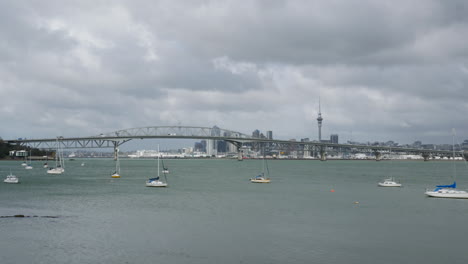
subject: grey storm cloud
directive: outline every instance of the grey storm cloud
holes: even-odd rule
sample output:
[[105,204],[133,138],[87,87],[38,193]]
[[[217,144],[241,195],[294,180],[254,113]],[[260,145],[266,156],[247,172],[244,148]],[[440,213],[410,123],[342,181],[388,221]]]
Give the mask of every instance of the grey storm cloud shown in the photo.
[[468,33],[468,3],[461,1],[416,0],[408,1],[280,1],[123,1],[89,1],[65,2],[52,1],[2,1],[0,6],[0,93],[5,99],[0,107],[1,137],[5,138],[65,135],[92,135],[132,127],[167,125],[186,125],[213,126],[249,133],[255,129],[274,131],[276,137],[285,139],[317,136],[316,120],[320,95],[324,119],[323,134],[338,133],[341,140],[380,141],[394,140],[404,143],[420,140],[437,143],[449,142],[451,127],[457,128],[460,140],[468,139],[468,124],[464,115],[468,109],[468,49],[466,45]]

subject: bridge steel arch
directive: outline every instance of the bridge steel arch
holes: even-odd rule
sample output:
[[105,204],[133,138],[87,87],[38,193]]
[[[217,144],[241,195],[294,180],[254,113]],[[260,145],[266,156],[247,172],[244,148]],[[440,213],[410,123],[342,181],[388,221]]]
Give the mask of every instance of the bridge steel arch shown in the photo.
[[[63,148],[114,148],[114,153],[117,153],[117,148],[121,145],[133,139],[160,138],[222,140],[232,143],[237,147],[239,159],[242,158],[241,148],[244,143],[250,143],[257,147],[263,144],[268,144],[279,149],[297,148],[308,149],[314,148],[319,150],[322,155],[326,155],[326,149],[344,149],[376,152],[387,151],[413,153],[417,153],[427,157],[434,154],[439,154],[450,156],[453,152],[410,148],[362,145],[338,144],[312,141],[310,142],[278,140],[259,138],[254,138],[243,133],[235,131],[223,129],[216,127],[172,126],[151,126],[147,127],[130,128],[88,137],[65,137],[61,136],[54,138],[30,139],[3,140],[7,143],[41,149],[57,149],[57,142]],[[468,158],[467,152],[457,152],[456,155]]]

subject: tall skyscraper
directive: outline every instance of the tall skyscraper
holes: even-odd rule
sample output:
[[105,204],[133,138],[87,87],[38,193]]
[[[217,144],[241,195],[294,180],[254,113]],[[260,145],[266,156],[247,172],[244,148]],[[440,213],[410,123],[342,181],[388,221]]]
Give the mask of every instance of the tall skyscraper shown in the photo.
[[321,130],[323,118],[322,119],[321,113],[320,98],[319,99],[319,109],[317,121],[318,121],[318,135],[319,143],[322,139],[321,138]]
[[252,132],[252,137],[255,138],[260,138],[260,131],[257,129]]
[[267,131],[267,139],[273,139],[273,132],[271,131]]
[[338,144],[339,142],[338,138],[338,134],[332,134],[330,137],[330,141],[331,143]]
[[[218,153],[218,140],[213,140],[211,139],[207,141],[207,149],[206,151],[209,156],[216,156]],[[215,126],[211,129],[211,136],[215,136],[219,137],[221,134],[219,127]]]

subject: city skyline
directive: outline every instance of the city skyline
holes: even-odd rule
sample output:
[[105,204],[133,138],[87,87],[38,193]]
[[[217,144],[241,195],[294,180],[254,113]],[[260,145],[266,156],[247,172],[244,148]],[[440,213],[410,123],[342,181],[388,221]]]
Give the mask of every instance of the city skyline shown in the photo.
[[324,1],[192,1],[188,2],[166,1],[129,1],[99,2],[86,0],[72,3],[52,1],[3,1],[0,5],[0,44],[0,93],[4,95],[0,111],[0,137],[4,139],[25,138],[88,136],[134,127],[179,125],[188,126],[218,127],[248,134],[255,129],[274,132],[276,139],[318,139],[317,122],[319,103],[324,116],[322,138],[327,139],[337,133],[341,142],[394,141],[407,145],[416,141],[436,144],[451,143],[451,129],[456,128],[458,142],[468,138],[468,124],[464,115],[468,109],[468,47],[464,45],[468,30],[467,3],[462,1],[411,0],[388,3],[371,1],[336,2]]

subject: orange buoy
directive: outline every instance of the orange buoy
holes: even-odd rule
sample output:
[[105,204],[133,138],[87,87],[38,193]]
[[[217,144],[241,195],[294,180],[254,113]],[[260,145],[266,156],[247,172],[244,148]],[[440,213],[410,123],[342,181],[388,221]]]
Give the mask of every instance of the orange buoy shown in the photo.
[[333,189],[331,189],[330,192],[335,192],[335,190]]

